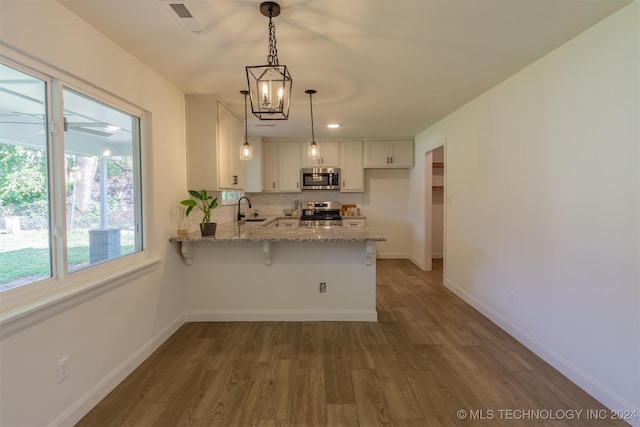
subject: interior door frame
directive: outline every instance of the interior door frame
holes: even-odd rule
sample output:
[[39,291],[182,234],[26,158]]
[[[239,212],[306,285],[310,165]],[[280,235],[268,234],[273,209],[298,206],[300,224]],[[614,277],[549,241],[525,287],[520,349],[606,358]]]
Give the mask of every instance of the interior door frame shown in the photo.
[[443,217],[443,275],[446,264],[446,248],[447,244],[446,231],[446,225],[448,198],[447,191],[447,140],[445,137],[440,144],[432,148],[424,153],[424,169],[425,173],[424,182],[425,187],[424,190],[424,213],[425,211],[424,220],[424,243],[425,247],[423,264],[426,271],[432,271],[433,247],[432,243],[433,239],[433,211],[432,207],[433,201],[433,151],[443,146],[444,152],[444,172]]

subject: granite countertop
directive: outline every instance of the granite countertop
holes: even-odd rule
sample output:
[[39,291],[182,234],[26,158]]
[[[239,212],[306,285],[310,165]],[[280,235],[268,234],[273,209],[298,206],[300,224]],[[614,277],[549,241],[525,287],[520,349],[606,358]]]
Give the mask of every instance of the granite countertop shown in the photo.
[[[266,219],[262,221],[238,222],[218,224],[215,237],[202,237],[199,232],[191,233],[187,236],[179,236],[171,238],[170,241],[187,242],[203,241],[236,242],[302,242],[309,241],[346,242],[387,241],[386,237],[382,236],[369,227],[355,228],[332,227],[328,228],[304,227],[288,228],[269,226],[281,217]],[[289,217],[285,218],[294,219]]]

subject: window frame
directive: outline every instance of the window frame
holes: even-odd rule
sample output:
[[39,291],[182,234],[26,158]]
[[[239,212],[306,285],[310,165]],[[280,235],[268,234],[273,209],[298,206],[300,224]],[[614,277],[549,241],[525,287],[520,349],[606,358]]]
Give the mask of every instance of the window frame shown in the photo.
[[[112,97],[107,93],[97,94],[72,84],[60,80],[57,94],[59,100],[58,110],[60,114],[58,123],[64,123],[64,90],[68,89],[93,100],[137,118],[139,123],[136,129],[132,129],[133,145],[133,163],[136,167],[138,172],[134,174],[134,185],[136,189],[134,203],[140,208],[135,210],[135,225],[136,245],[141,247],[132,254],[128,254],[90,266],[77,271],[69,272],[67,257],[67,237],[65,197],[65,181],[64,170],[60,175],[62,182],[60,189],[62,193],[58,196],[61,203],[61,229],[64,263],[60,273],[65,276],[75,275],[84,270],[95,268],[99,265],[111,263],[119,259],[134,255],[143,251],[145,247],[144,236],[143,208],[142,167],[142,132],[144,111],[126,103],[122,104],[120,100]],[[61,139],[55,146],[62,151],[59,153],[63,161],[66,154],[64,143],[64,132],[60,131],[57,136]],[[60,124],[57,129],[61,129]]]
[[[222,206],[226,206],[233,205],[237,204],[238,200],[242,197],[244,196],[244,191],[240,190],[221,190],[220,192],[220,196],[219,205]],[[225,193],[228,197],[228,195],[235,194],[236,197],[231,198],[226,198],[225,200]]]
[[[0,338],[31,324],[35,318],[49,315],[79,301],[89,299],[115,286],[120,286],[154,269],[162,258],[149,250],[149,225],[153,221],[148,213],[153,189],[152,181],[144,179],[151,176],[148,160],[151,156],[151,113],[122,98],[57,68],[48,65],[14,50],[1,43],[0,63],[47,82],[47,157],[49,196],[49,231],[51,262],[51,277],[35,281],[0,293]],[[138,169],[134,176],[136,188],[135,201],[139,207],[136,211],[136,232],[140,239],[140,250],[72,273],[67,272],[65,197],[65,183],[64,168],[58,166],[64,164],[63,101],[62,95],[65,87],[137,117],[139,121],[138,130],[139,134],[134,147],[134,161]]]
[[47,166],[48,200],[49,246],[50,276],[0,293],[0,296],[10,295],[20,288],[36,285],[48,286],[56,282],[57,262],[63,252],[59,246],[57,233],[60,231],[55,227],[60,221],[54,205],[56,198],[54,192],[57,187],[55,183],[55,178],[53,166],[55,161],[53,134],[51,127],[53,112],[54,112],[53,105],[54,79],[52,76],[35,69],[14,61],[0,54],[0,64],[7,66],[32,77],[40,80],[45,83],[45,96],[46,114],[45,125],[47,134],[46,143]]

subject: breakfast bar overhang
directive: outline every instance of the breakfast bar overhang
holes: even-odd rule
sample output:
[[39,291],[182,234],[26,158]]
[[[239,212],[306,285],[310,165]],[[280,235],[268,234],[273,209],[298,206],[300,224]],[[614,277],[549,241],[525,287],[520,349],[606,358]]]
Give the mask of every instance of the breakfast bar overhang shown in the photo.
[[170,239],[179,243],[181,252],[191,269],[198,270],[195,276],[202,279],[184,284],[187,296],[196,295],[187,305],[194,308],[187,315],[189,321],[376,321],[376,242],[387,240],[370,229],[316,228],[284,229],[280,227],[254,227],[236,223],[219,225],[215,237],[201,237],[197,234]]

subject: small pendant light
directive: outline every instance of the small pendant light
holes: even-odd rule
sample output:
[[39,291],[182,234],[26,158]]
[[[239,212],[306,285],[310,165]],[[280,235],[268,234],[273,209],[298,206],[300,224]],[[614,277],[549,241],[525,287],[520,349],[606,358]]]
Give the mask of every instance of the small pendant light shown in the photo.
[[307,154],[309,159],[320,159],[320,151],[319,146],[315,143],[314,127],[313,112],[312,95],[318,91],[311,89],[309,89],[304,92],[309,94],[310,101],[311,123],[312,141],[309,146]]
[[247,107],[247,95],[250,93],[246,90],[239,91],[244,97],[244,111],[245,137],[245,141],[241,148],[241,154],[240,152],[241,159],[246,161],[251,160],[252,156],[252,148],[248,141],[248,130]]

